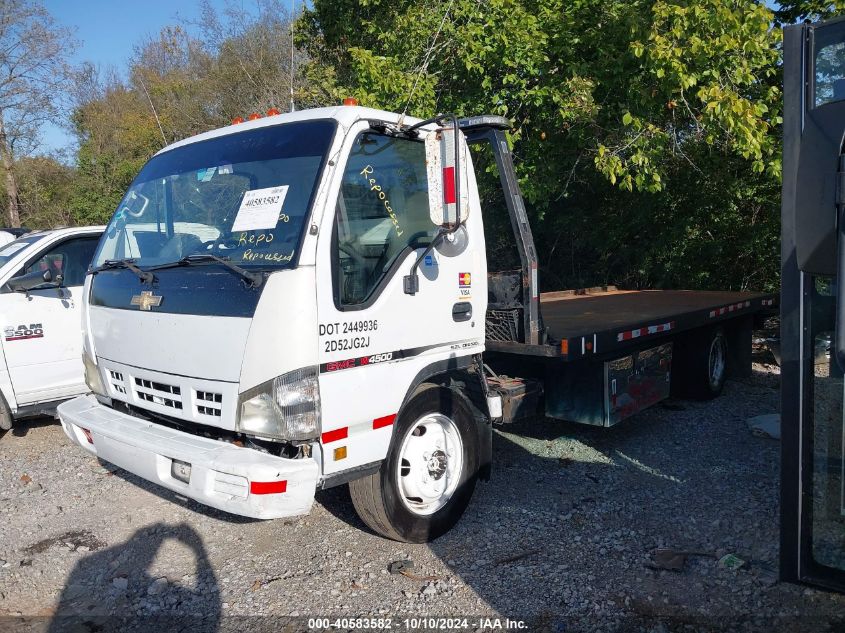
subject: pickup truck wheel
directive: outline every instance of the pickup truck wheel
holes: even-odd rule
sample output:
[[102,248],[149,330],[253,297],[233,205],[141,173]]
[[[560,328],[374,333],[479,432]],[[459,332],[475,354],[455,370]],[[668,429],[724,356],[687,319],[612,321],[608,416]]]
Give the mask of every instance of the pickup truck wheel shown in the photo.
[[460,396],[449,389],[431,385],[415,395],[404,408],[398,417],[388,455],[376,473],[349,483],[353,503],[361,519],[372,529],[385,537],[404,542],[422,543],[436,539],[455,525],[468,505],[476,483],[478,467],[478,442],[474,419],[470,407]]
[[4,396],[0,392],[0,430],[9,431],[12,426],[12,414]]
[[694,338],[687,338],[681,342],[676,357],[677,362],[673,362],[673,391],[676,395],[701,400],[708,400],[718,397],[722,392],[727,374],[728,351],[727,340],[724,331],[720,326],[697,334]]

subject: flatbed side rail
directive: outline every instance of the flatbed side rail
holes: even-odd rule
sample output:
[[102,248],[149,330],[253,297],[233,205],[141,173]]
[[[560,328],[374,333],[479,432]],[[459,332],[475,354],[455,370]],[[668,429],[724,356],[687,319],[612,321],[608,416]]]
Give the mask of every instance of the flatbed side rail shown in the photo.
[[658,342],[672,335],[723,322],[741,316],[752,315],[769,309],[774,314],[777,304],[777,296],[773,294],[760,294],[723,304],[710,306],[704,309],[689,311],[646,321],[631,322],[623,326],[576,334],[542,345],[523,344],[518,342],[486,341],[486,349],[493,352],[559,359],[565,361],[571,361],[623,352],[641,345],[648,341]]

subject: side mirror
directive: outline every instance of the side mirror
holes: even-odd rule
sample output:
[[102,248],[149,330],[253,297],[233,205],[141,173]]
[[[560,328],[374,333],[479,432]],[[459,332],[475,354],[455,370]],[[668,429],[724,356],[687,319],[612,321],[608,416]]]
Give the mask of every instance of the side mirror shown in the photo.
[[138,218],[142,216],[149,205],[150,199],[142,194],[135,191],[130,191],[121,203],[120,212],[124,213],[134,218]]
[[429,190],[429,205],[431,221],[436,225],[452,230],[467,220],[469,208],[469,189],[467,163],[467,151],[463,133],[454,127],[444,127],[428,133],[425,138],[426,159]]
[[26,292],[43,286],[48,283],[53,287],[61,286],[62,278],[61,274],[54,279],[50,270],[43,271],[35,271],[10,279],[7,284],[10,289],[15,292]]

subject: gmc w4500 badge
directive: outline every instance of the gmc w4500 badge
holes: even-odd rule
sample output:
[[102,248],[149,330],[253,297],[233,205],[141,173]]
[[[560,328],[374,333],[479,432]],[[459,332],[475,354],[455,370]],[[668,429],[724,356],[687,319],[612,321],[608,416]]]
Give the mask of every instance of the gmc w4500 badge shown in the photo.
[[6,342],[11,341],[24,340],[38,338],[42,338],[44,333],[42,324],[38,323],[36,324],[13,326],[8,326],[4,327],[4,335]]

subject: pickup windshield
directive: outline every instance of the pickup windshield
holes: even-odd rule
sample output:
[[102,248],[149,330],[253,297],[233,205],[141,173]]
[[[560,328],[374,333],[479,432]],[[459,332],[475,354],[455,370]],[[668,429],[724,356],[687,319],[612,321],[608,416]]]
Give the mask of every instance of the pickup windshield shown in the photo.
[[169,264],[193,255],[212,254],[245,268],[276,268],[293,267],[320,173],[335,130],[335,123],[326,119],[271,126],[222,136],[181,146],[155,156],[142,169],[123,198],[110,222],[93,262],[94,267],[102,266],[107,260],[130,260],[139,267]]
[[1,247],[0,248],[0,268],[8,262],[25,248],[43,238],[45,234],[38,234],[19,238]]

